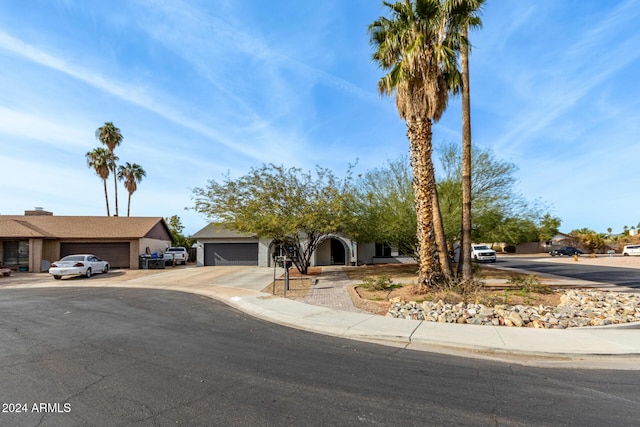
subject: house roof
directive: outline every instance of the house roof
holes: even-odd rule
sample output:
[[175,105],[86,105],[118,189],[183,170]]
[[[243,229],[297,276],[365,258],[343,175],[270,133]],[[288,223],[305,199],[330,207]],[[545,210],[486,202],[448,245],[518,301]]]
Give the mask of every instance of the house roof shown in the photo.
[[47,232],[37,227],[32,225],[28,222],[22,220],[6,219],[0,219],[0,237],[42,238],[50,237]]
[[207,225],[190,237],[195,239],[216,238],[224,239],[243,238],[256,238],[257,236],[251,233],[244,233],[240,232],[227,228],[220,224],[216,224],[212,223]]
[[56,216],[0,215],[0,238],[80,238],[109,239],[137,239],[145,237],[158,238],[152,235],[159,224],[169,237],[171,235],[168,226],[162,217],[119,217],[85,216]]

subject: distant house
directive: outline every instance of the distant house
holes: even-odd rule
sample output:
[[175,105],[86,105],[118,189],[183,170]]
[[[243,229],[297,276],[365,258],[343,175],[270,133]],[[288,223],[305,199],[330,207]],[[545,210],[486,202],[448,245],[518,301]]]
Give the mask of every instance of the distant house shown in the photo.
[[[243,265],[268,267],[273,266],[273,260],[279,249],[272,239],[264,239],[250,233],[241,233],[212,222],[190,237],[196,240],[197,252],[197,265],[202,266]],[[388,245],[371,243],[359,244],[350,238],[339,233],[329,233],[322,237],[321,242],[311,258],[311,266],[346,265],[381,263],[415,262],[412,257],[400,255],[397,250]]]
[[570,235],[562,233],[557,233],[550,241],[530,242],[515,245],[515,253],[520,254],[528,254],[547,253],[554,249],[564,246],[576,246],[576,239]]
[[48,264],[66,255],[76,253],[91,253],[110,262],[112,268],[126,268],[137,269],[139,265],[139,256],[146,253],[161,252],[171,245],[171,233],[163,217],[118,217],[88,216],[57,216],[41,209],[26,211],[24,215],[0,215],[0,260],[4,266],[16,268],[21,271],[38,272],[48,270]]

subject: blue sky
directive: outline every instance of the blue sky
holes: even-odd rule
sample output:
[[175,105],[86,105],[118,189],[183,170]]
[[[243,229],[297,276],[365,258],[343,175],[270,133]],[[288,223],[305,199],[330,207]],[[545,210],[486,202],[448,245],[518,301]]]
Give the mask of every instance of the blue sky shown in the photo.
[[[340,175],[358,158],[356,173],[377,167],[408,152],[404,123],[399,118],[392,99],[379,97],[376,84],[382,73],[372,61],[367,26],[386,12],[376,0],[328,0],[320,2],[248,0],[144,0],[140,1],[6,0],[0,8],[0,214],[19,214],[38,205],[59,215],[106,215],[101,180],[86,167],[85,153],[100,145],[93,132],[106,121],[113,121],[125,137],[116,153],[122,162],[139,163],[148,173],[132,197],[132,216],[180,216],[187,234],[192,234],[208,223],[205,217],[183,208],[193,206],[191,188],[205,186],[208,179],[221,180],[226,172],[235,178],[266,162],[311,169],[318,164]],[[472,33],[471,86],[473,144],[491,147],[498,156],[519,166],[517,188],[528,200],[542,199],[562,221],[561,231],[588,227],[600,232],[638,225],[640,214],[637,179],[640,127],[640,0],[487,1],[483,14],[484,29]],[[434,126],[434,144],[460,140],[460,101],[452,98],[445,116]],[[119,187],[120,215],[126,215],[126,189]]]

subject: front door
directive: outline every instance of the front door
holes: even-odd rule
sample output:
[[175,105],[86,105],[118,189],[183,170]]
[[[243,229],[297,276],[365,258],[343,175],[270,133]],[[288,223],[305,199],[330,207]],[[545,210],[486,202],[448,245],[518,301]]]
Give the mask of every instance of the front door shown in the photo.
[[336,239],[331,239],[331,259],[333,265],[346,265],[346,250],[344,246],[340,240]]

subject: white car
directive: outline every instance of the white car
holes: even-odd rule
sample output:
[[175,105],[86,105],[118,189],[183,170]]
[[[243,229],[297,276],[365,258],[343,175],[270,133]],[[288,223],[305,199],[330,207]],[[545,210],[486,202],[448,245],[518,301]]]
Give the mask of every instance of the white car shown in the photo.
[[89,277],[95,273],[107,273],[109,269],[109,263],[91,254],[80,254],[76,255],[69,255],[62,258],[62,259],[51,264],[49,272],[56,280],[61,279],[62,276],[73,275]]
[[472,260],[479,262],[487,261],[492,263],[496,263],[496,252],[492,249],[485,245],[474,244],[472,247]]
[[640,255],[640,245],[636,244],[634,245],[625,245],[622,253],[625,256],[636,255]]

